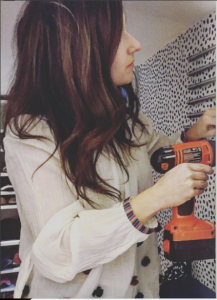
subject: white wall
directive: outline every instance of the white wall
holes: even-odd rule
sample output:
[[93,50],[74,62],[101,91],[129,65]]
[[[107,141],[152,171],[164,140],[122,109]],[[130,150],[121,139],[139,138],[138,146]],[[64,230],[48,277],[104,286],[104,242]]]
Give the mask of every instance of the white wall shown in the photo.
[[186,32],[187,30],[205,17],[207,17],[209,13],[216,11],[216,1],[123,1],[127,22],[127,29],[136,39],[140,41],[142,48],[135,56],[135,65],[139,65],[145,62],[159,50],[164,48],[169,43],[176,39],[181,34]]
[[24,3],[24,1],[0,1],[1,3],[1,94],[6,94],[11,76],[11,72],[13,65],[14,58],[13,57],[12,45],[11,45],[13,29],[15,24],[18,13],[21,7]]

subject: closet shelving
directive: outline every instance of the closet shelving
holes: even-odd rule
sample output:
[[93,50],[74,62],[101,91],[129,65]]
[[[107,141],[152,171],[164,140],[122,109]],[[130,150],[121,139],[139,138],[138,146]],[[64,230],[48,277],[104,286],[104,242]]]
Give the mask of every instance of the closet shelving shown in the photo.
[[19,271],[20,268],[18,267],[16,268],[10,269],[6,269],[2,271],[1,270],[1,274],[7,274],[20,272]]
[[19,245],[20,244],[20,240],[12,240],[8,241],[1,241],[1,247],[8,246],[12,246]]
[[5,206],[1,206],[1,210],[8,210],[13,209],[17,209],[17,205],[3,205]]
[[12,191],[1,191],[1,196],[15,195],[16,194]]
[[10,285],[9,287],[1,289],[1,295],[2,293],[13,292],[15,289],[15,285]]
[[[8,280],[12,283],[7,287],[1,288],[0,293],[1,291],[1,298],[4,298],[5,293],[13,293],[15,289],[15,287],[17,276],[20,268],[21,267],[17,266],[13,268],[3,268],[0,273],[1,275],[1,280],[4,279]],[[0,131],[1,139],[0,157],[1,155],[1,170],[0,174],[1,180],[1,189],[8,182],[10,182],[7,172],[3,169],[5,165],[5,158],[3,146],[4,131],[1,127]],[[0,206],[1,212],[1,221],[6,218],[18,218],[17,206],[16,203],[12,203],[14,204],[5,204]],[[18,252],[20,241],[19,239],[15,240],[11,240],[1,240],[1,252],[4,253],[10,252],[11,249]],[[5,190],[1,191],[1,197],[3,197],[7,200],[11,197],[16,197],[15,192],[15,191],[8,190],[10,191]],[[1,98],[1,112],[3,108],[3,106],[6,102],[6,100]],[[12,256],[11,259],[13,259]],[[2,123],[1,126],[2,128]]]

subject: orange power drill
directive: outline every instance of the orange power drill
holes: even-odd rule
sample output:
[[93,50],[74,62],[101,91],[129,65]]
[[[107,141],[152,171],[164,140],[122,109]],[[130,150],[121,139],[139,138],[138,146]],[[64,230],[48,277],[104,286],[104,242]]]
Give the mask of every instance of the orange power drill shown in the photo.
[[[215,225],[208,221],[199,219],[194,216],[195,204],[195,198],[191,198],[190,200],[179,206],[172,209],[172,219],[168,224],[164,226],[164,239],[163,246],[166,258],[172,261],[177,262],[198,260],[211,259],[215,259]],[[182,163],[201,163],[215,167],[215,141],[200,140],[192,142],[177,144],[160,148],[154,152],[151,158],[151,164],[156,171],[163,174],[165,173],[174,167]]]

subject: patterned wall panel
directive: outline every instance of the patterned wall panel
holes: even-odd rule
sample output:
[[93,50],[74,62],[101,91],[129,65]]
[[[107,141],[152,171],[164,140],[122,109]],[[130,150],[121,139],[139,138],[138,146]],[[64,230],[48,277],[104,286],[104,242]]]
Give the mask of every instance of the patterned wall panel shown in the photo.
[[[143,112],[147,114],[152,120],[156,131],[163,132],[168,135],[182,130],[185,126],[189,126],[198,120],[198,117],[190,118],[187,116],[190,114],[203,111],[215,105],[215,81],[195,89],[189,90],[189,85],[202,82],[210,79],[215,78],[215,60],[216,54],[215,49],[190,62],[188,61],[188,57],[216,45],[216,16],[214,12],[181,35],[174,41],[158,52],[146,62],[135,69],[139,78],[139,96]],[[208,187],[203,195],[197,197],[195,212],[196,216],[215,223],[215,173],[209,177]],[[215,292],[215,260],[205,260],[192,262],[192,273],[195,278]],[[164,258],[163,251],[161,250],[162,273],[166,281],[175,278],[185,277],[187,273],[187,263],[173,263]],[[158,214],[158,219],[162,225],[168,223],[171,217],[171,208]],[[187,75],[191,71],[200,68],[208,64],[214,64],[207,69],[191,76]],[[213,97],[190,106],[187,102],[193,99],[198,99],[209,95]],[[162,249],[163,229],[159,234],[159,240],[160,248]],[[155,181],[161,177],[153,171]]]

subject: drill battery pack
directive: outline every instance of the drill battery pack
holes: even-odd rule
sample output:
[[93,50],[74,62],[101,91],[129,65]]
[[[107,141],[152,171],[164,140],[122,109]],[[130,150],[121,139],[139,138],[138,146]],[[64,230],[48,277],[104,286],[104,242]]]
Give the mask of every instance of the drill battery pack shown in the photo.
[[[164,233],[164,254],[167,259],[174,262],[182,262],[198,260],[215,259],[215,239],[197,240],[174,241],[173,236],[169,231],[165,230]],[[169,247],[170,249],[167,248]]]
[[204,220],[196,218],[194,215],[195,198],[192,198],[185,204],[173,208],[173,217],[169,223],[164,227],[164,241],[163,246],[166,258],[172,261],[178,262],[211,259],[215,259],[215,225],[211,222]]

